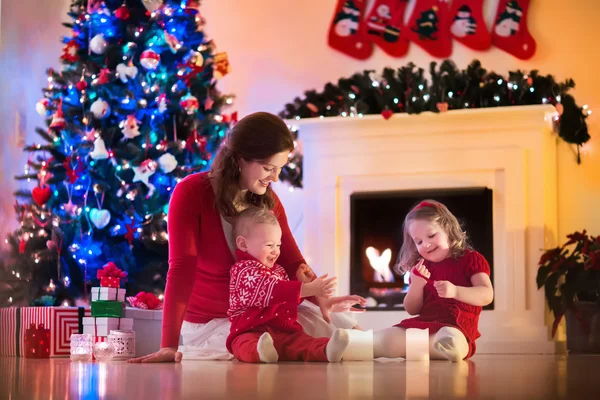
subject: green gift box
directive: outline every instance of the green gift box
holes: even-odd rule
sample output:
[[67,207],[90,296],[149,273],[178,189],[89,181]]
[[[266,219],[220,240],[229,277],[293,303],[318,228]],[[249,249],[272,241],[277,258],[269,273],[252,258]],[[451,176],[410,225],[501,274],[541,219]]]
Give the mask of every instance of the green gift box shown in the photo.
[[92,317],[110,317],[121,318],[123,310],[123,303],[118,301],[91,301],[91,311]]

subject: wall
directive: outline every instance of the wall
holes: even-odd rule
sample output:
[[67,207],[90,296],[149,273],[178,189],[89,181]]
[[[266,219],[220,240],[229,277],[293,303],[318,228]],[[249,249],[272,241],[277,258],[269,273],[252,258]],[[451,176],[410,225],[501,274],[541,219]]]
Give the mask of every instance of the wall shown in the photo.
[[[216,42],[220,50],[228,52],[234,71],[220,82],[221,91],[237,94],[236,108],[242,115],[259,110],[279,112],[285,103],[311,88],[321,89],[325,83],[364,69],[381,69],[385,66],[398,67],[411,61],[422,67],[427,67],[432,58],[413,44],[405,58],[393,59],[377,49],[368,61],[360,61],[349,58],[329,48],[326,41],[328,29],[335,5],[335,0],[311,0],[295,1],[273,0],[204,0],[201,10],[207,21],[205,30]],[[33,108],[46,82],[45,68],[57,65],[62,46],[58,37],[68,31],[59,23],[68,20],[66,14],[70,1],[3,0],[1,4],[0,81],[0,138],[3,144],[0,183],[4,191],[0,204],[0,234],[15,224],[11,206],[14,200],[8,193],[17,186],[11,176],[21,172],[26,158],[14,144],[15,111],[21,111],[26,118],[27,143],[38,141],[33,127],[44,124]],[[474,58],[479,58],[487,68],[503,73],[511,69],[537,69],[546,74],[551,73],[559,79],[571,77],[577,82],[576,99],[600,113],[600,76],[596,71],[599,55],[600,24],[596,20],[600,12],[600,3],[594,0],[579,0],[576,6],[557,0],[531,1],[528,25],[538,45],[537,54],[525,63],[495,48],[485,52],[475,52],[455,43],[452,58],[462,69]],[[600,216],[596,206],[600,201],[600,139],[598,118],[593,115],[588,120],[593,139],[580,166],[576,165],[573,149],[561,142],[558,154],[559,176],[559,236],[563,237],[571,231],[586,228],[594,234],[600,234]],[[281,194],[300,242],[302,238],[301,191],[290,192],[282,186]],[[489,0],[485,2],[489,27],[498,1]]]

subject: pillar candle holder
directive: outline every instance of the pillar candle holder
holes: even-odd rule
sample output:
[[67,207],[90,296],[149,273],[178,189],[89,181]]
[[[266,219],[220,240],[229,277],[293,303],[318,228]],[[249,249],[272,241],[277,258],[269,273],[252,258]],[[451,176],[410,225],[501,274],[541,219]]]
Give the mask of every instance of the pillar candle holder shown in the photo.
[[131,358],[135,357],[135,332],[131,330],[111,330],[108,338],[108,342],[114,347],[115,351],[113,358],[113,360],[127,360]]

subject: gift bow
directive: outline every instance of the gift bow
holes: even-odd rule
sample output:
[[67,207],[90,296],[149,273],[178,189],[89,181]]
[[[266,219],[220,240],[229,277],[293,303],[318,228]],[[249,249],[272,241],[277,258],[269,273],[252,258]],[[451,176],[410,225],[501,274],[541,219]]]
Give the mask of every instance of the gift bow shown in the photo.
[[161,310],[163,307],[162,301],[153,294],[149,292],[139,292],[135,297],[131,296],[132,297],[127,297],[127,301],[129,302],[132,307],[143,309],[157,310]]
[[106,277],[110,277],[122,279],[123,281],[127,281],[127,272],[123,271],[119,268],[111,261],[103,266],[103,268],[97,271],[97,278],[100,279]]

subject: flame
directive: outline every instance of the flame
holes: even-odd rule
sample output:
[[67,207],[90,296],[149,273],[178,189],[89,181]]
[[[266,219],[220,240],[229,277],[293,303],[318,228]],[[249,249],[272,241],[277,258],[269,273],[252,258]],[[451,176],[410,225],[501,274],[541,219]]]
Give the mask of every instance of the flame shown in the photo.
[[391,249],[385,249],[382,254],[381,252],[373,247],[368,247],[365,252],[371,266],[374,270],[374,280],[377,282],[394,282],[394,277],[392,272],[389,266],[391,259]]

